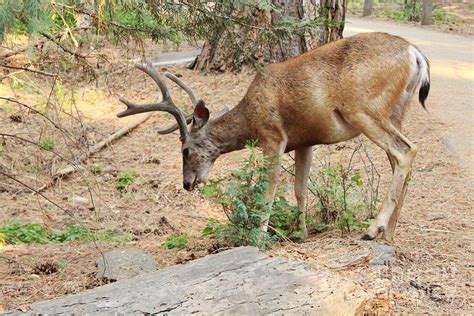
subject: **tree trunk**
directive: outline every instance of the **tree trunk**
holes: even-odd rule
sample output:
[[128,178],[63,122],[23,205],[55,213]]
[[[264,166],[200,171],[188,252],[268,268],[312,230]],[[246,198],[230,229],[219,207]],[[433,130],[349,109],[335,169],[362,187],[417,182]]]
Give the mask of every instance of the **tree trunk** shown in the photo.
[[[250,15],[259,22],[254,26],[248,27],[240,25],[233,26],[232,31],[216,32],[216,36],[205,42],[201,53],[196,59],[191,68],[198,70],[213,71],[240,70],[244,64],[255,62],[259,64],[271,62],[278,62],[303,53],[311,49],[342,37],[344,25],[347,0],[272,0],[273,5],[279,10],[243,10],[235,14],[239,16],[245,14]],[[311,21],[318,19],[326,19],[322,25],[304,27],[293,33],[279,38],[270,37],[266,31],[276,24],[286,22],[290,17],[293,22],[300,20]],[[238,36],[233,36],[236,32]]]
[[424,25],[428,25],[432,24],[432,17],[433,5],[433,1],[431,0],[423,0],[423,6],[422,11],[421,24]]
[[373,6],[374,3],[373,0],[365,0],[364,3],[363,11],[362,15],[363,17],[368,16],[370,16],[372,14]]
[[[92,22],[92,18],[89,14],[81,13],[77,15],[76,16],[76,27],[81,28],[86,28],[91,29],[93,25]],[[95,13],[95,0],[81,0],[79,1],[81,9],[88,13],[93,14]]]

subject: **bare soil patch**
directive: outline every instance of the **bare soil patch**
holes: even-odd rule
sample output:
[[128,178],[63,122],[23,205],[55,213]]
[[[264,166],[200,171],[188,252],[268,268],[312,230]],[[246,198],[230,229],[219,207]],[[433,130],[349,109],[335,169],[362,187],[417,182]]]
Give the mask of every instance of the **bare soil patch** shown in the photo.
[[[45,195],[53,199],[70,212],[71,216],[16,184],[1,178],[0,200],[1,204],[0,223],[14,219],[40,223],[53,229],[61,229],[71,224],[80,223],[96,228],[129,233],[133,240],[125,243],[100,242],[96,243],[74,242],[59,244],[2,246],[0,256],[1,304],[7,309],[84,290],[102,284],[94,278],[96,259],[102,251],[123,247],[139,247],[154,256],[161,267],[185,262],[214,252],[213,241],[201,238],[201,230],[211,218],[225,220],[220,206],[202,197],[198,192],[190,193],[182,190],[181,157],[178,134],[158,135],[157,129],[174,122],[168,115],[155,114],[149,121],[88,160],[84,165],[86,170],[97,164],[104,172],[94,175],[87,171],[77,172],[44,191]],[[379,299],[367,303],[375,309],[407,313],[468,313],[474,311],[473,270],[473,231],[471,186],[443,144],[439,132],[447,127],[431,114],[424,112],[418,104],[412,104],[405,123],[405,134],[418,145],[418,155],[396,235],[397,261],[389,266],[374,267],[364,263],[339,272],[360,284]],[[111,75],[109,89],[88,87],[79,89],[79,110],[88,127],[87,140],[94,143],[126,123],[127,119],[119,120],[114,115],[124,108],[116,99],[121,95],[138,102],[155,99],[157,88],[138,71],[130,69]],[[311,266],[328,269],[325,265],[330,259],[362,249],[365,243],[359,240],[361,232],[355,232],[342,236],[338,230],[311,236],[305,243],[289,242],[275,245],[268,253],[306,262]],[[167,67],[172,71],[181,75],[207,103],[212,111],[217,111],[225,105],[234,106],[244,94],[252,78],[252,74],[232,74],[202,75],[180,67]],[[0,111],[1,131],[41,133],[42,128],[56,138],[54,132],[31,113],[22,111],[23,123],[11,119],[12,112]],[[20,143],[7,140],[7,150],[0,159],[13,166],[16,159],[31,159],[34,166],[38,158]],[[390,166],[383,151],[365,141],[371,156],[382,177],[381,192],[391,176]],[[223,175],[236,166],[236,159],[246,152],[239,152],[220,157],[210,177]],[[182,250],[167,250],[162,245],[168,236],[187,232],[191,242]],[[134,170],[139,176],[124,193],[114,188],[117,178],[124,170]],[[38,274],[37,266],[48,262],[57,263],[60,269],[49,274]],[[185,94],[170,84],[174,98],[181,104],[190,104]],[[74,194],[94,200],[94,205],[76,205],[70,199]],[[345,156],[350,154],[356,143],[348,142],[342,151]],[[35,182],[47,181],[47,173],[40,173]],[[19,170],[24,178],[31,174],[24,170]],[[285,176],[283,181],[291,185],[291,177]]]

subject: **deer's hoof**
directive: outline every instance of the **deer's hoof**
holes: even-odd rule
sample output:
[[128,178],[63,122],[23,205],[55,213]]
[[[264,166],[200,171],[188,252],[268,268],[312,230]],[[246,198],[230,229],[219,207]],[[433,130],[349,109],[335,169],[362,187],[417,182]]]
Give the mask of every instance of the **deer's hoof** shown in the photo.
[[360,238],[363,240],[372,240],[376,237],[370,236],[370,235],[366,233],[367,234],[365,234]]
[[363,240],[371,240],[375,239],[378,235],[379,234],[384,232],[385,228],[384,226],[380,226],[376,227],[369,227],[368,231],[360,238]]

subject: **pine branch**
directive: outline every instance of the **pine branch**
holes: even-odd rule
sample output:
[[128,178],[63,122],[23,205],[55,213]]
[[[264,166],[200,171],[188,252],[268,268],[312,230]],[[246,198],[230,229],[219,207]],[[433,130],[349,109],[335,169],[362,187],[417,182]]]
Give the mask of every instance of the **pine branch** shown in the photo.
[[84,59],[87,57],[83,55],[73,51],[68,48],[58,41],[55,36],[52,35],[45,32],[40,32],[40,34],[54,43],[58,46],[64,51],[78,58]]
[[[58,75],[32,69],[24,67],[17,67],[8,65],[1,63],[0,62],[0,67],[2,67],[10,69],[22,70],[38,74],[49,77],[57,77]],[[17,52],[15,53],[20,53],[18,52]],[[1,59],[1,55],[0,57]]]

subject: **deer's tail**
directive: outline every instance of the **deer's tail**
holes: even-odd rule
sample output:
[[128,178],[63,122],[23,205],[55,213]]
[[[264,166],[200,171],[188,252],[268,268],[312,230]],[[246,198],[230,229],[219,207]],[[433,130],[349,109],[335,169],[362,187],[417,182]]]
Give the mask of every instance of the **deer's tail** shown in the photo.
[[430,67],[428,59],[422,54],[418,48],[414,47],[414,52],[419,72],[420,85],[419,92],[419,101],[426,111],[425,101],[428,96],[430,88]]

